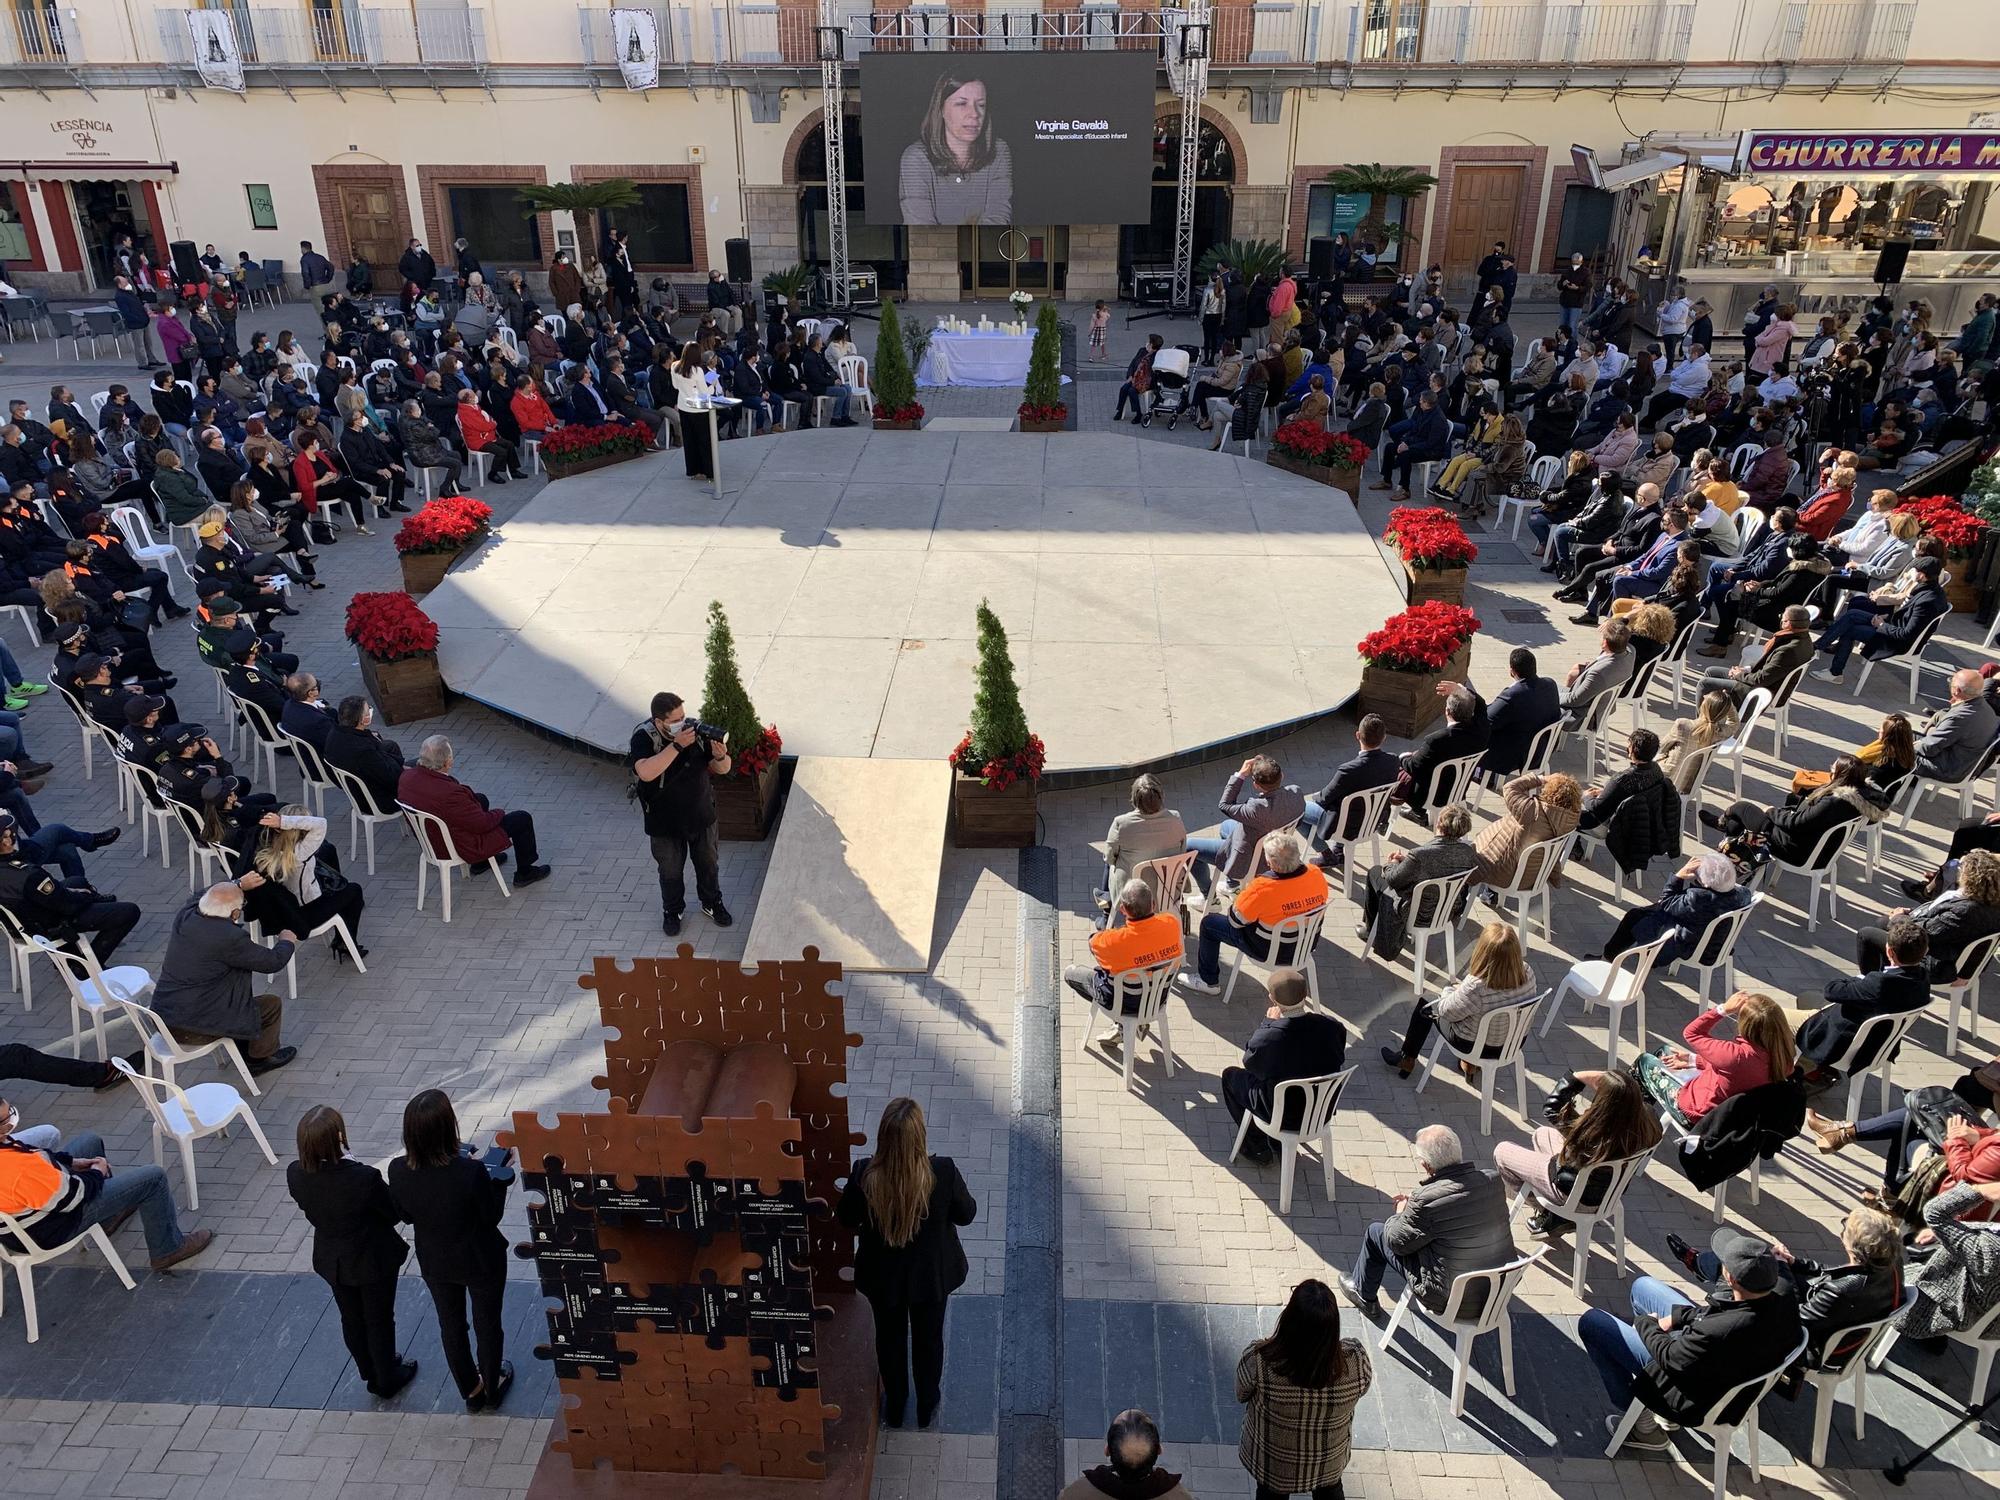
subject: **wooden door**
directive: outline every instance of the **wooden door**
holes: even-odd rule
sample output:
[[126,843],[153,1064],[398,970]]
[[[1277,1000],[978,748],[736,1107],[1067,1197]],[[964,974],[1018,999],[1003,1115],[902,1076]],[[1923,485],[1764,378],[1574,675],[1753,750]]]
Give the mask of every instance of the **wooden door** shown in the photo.
[[1443,263],[1447,273],[1473,270],[1495,242],[1506,241],[1519,259],[1526,247],[1514,244],[1525,169],[1520,166],[1458,166],[1452,176],[1452,200]]
[[342,183],[340,187],[340,207],[350,255],[358,255],[375,269],[379,284],[387,286],[393,280],[395,267],[403,250],[390,187],[371,183]]

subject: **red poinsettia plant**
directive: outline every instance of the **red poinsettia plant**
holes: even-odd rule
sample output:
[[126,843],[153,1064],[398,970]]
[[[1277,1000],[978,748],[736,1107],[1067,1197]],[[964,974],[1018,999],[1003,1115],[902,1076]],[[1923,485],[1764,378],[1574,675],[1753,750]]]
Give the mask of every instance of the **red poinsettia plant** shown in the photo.
[[1346,433],[1327,433],[1318,421],[1307,419],[1297,419],[1281,424],[1272,440],[1272,449],[1280,456],[1295,462],[1324,466],[1343,471],[1360,469],[1372,451],[1366,444]]
[[572,423],[546,432],[542,440],[541,455],[544,460],[553,460],[560,466],[578,463],[597,458],[640,453],[646,449],[648,440],[647,430],[641,425],[611,423],[591,425]]
[[1936,537],[1950,556],[1969,555],[1978,547],[1989,526],[1982,518],[1966,511],[1958,500],[1947,496],[1932,496],[1903,500],[1895,510],[1913,515],[1921,524],[1924,534]]
[[1059,423],[1067,421],[1068,411],[1066,404],[1041,405],[1024,401],[1017,408],[1017,416],[1024,422]]
[[754,779],[780,758],[783,740],[775,725],[766,725],[752,744],[745,748],[731,748],[733,776]]
[[374,592],[356,594],[350,599],[345,622],[345,636],[363,653],[377,661],[384,662],[435,654],[440,634],[436,624],[406,592]]
[[1402,560],[1411,571],[1464,569],[1478,556],[1478,548],[1470,539],[1458,519],[1441,507],[1398,507],[1391,510],[1382,539],[1397,546]]
[[873,417],[878,422],[921,422],[925,414],[925,407],[919,402],[913,400],[899,406],[892,407],[882,402],[876,402],[873,408]]
[[1032,782],[1040,780],[1045,764],[1046,750],[1040,736],[1030,733],[1024,746],[1017,754],[979,762],[972,751],[972,733],[968,731],[951,753],[949,759],[954,768],[968,777],[977,779],[996,789],[1004,789],[1022,780]]
[[1437,600],[1416,605],[1389,618],[1379,629],[1361,638],[1356,649],[1367,664],[1386,670],[1413,672],[1433,672],[1444,668],[1479,631],[1481,622],[1471,609]]
[[405,520],[393,540],[397,554],[456,552],[471,542],[490,521],[493,513],[491,506],[472,497],[462,495],[434,497]]

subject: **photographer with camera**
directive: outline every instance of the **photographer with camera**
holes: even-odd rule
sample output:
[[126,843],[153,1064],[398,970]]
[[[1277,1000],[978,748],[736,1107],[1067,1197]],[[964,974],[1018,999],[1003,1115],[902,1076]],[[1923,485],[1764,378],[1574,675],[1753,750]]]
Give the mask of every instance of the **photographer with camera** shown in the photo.
[[681,696],[665,691],[653,695],[649,720],[635,729],[627,758],[635,779],[630,793],[643,809],[645,829],[658,870],[663,912],[663,931],[671,937],[680,934],[685,903],[684,864],[692,859],[698,900],[704,915],[721,928],[734,922],[720,896],[715,801],[709,778],[727,775],[733,766],[723,730],[688,716]]

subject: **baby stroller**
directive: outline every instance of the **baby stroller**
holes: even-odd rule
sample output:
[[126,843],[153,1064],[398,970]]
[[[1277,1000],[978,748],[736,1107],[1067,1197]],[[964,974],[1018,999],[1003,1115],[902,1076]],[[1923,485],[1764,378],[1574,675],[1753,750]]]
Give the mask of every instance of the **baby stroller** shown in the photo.
[[1179,416],[1187,412],[1193,354],[1185,346],[1163,347],[1153,357],[1151,372],[1150,406],[1141,419],[1141,426],[1149,425],[1154,416],[1166,414],[1169,432],[1175,429]]

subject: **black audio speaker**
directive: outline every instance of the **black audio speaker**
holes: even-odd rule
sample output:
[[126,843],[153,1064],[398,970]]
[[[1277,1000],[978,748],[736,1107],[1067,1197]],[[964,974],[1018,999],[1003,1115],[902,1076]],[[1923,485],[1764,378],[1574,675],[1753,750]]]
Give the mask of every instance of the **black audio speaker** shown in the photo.
[[205,270],[199,262],[197,245],[192,241],[171,241],[169,247],[176,283],[183,286],[198,283],[205,279]]
[[1320,282],[1331,281],[1334,269],[1334,242],[1330,237],[1319,236],[1311,239],[1308,246],[1309,274],[1313,280]]
[[1895,285],[1902,280],[1913,244],[1908,240],[1886,241],[1881,247],[1872,278],[1879,285]]
[[752,280],[750,244],[747,238],[733,238],[726,241],[727,276],[730,281],[740,283]]

